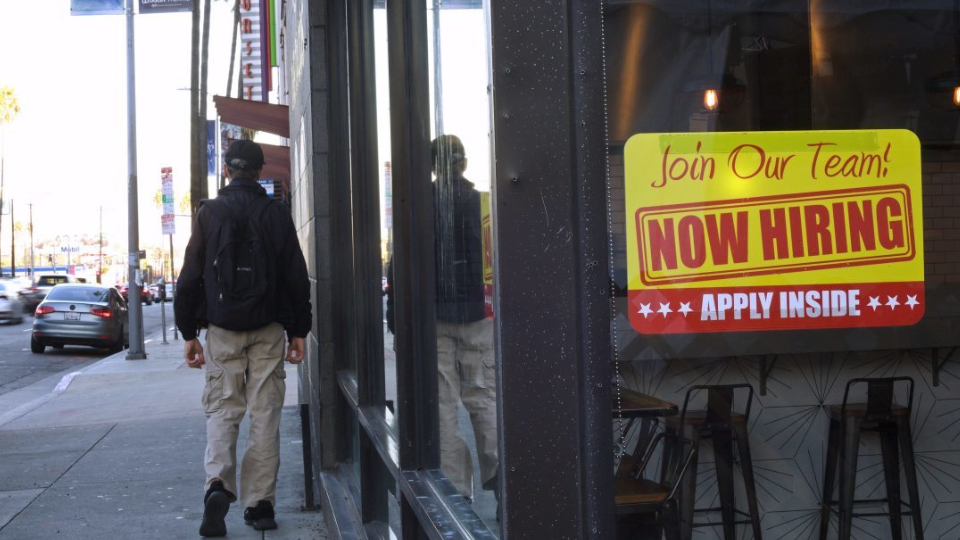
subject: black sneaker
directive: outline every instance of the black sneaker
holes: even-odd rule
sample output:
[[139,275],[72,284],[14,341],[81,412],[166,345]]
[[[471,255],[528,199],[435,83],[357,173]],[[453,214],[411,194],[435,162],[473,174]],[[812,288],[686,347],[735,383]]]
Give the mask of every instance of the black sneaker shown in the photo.
[[277,524],[275,520],[275,515],[273,507],[269,501],[260,500],[255,508],[248,507],[244,510],[244,520],[247,525],[251,526],[256,530],[260,531],[277,529]]
[[227,533],[224,519],[229,510],[230,500],[229,496],[221,482],[215,481],[208,490],[204,498],[204,510],[203,517],[199,532],[200,536],[205,537],[225,537]]

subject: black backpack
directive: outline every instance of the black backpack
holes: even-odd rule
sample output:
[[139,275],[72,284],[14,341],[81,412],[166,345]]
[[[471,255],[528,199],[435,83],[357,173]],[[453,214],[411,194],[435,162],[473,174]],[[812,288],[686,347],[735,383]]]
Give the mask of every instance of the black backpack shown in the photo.
[[258,327],[270,322],[271,314],[267,312],[271,303],[267,298],[270,281],[268,267],[272,262],[267,240],[263,234],[261,226],[263,215],[273,201],[267,196],[257,196],[244,207],[234,208],[224,200],[206,200],[201,203],[214,212],[221,224],[217,239],[213,270],[218,292],[216,298],[208,298],[208,302],[215,300],[212,306],[208,304],[208,313],[212,323],[228,329],[239,330]]

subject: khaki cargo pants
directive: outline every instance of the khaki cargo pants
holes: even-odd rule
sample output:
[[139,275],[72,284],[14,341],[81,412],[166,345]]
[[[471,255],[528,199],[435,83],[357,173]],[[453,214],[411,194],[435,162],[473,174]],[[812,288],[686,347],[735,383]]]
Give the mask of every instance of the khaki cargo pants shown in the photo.
[[275,323],[259,329],[250,331],[232,331],[210,325],[206,333],[205,368],[206,383],[202,398],[207,420],[207,444],[205,456],[206,491],[215,480],[222,481],[232,500],[236,500],[236,447],[240,423],[249,410],[249,433],[241,464],[240,489],[240,502],[246,507],[255,507],[260,500],[266,500],[275,506],[275,493],[279,461],[279,430],[286,385],[284,368],[285,334],[282,325]]
[[498,448],[496,414],[496,383],[494,365],[493,336],[493,319],[484,319],[473,323],[456,324],[437,321],[437,350],[439,381],[439,417],[441,468],[463,496],[473,497],[473,466],[470,452],[461,432],[459,421],[459,405],[461,401],[469,414],[475,435],[479,464],[481,485],[487,490],[497,475],[498,459]]

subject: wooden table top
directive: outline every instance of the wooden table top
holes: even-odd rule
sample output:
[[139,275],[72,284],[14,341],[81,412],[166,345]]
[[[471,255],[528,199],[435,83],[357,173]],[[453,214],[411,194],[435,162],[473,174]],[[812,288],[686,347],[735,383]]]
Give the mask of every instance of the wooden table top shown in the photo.
[[[678,413],[678,405],[658,398],[621,387],[612,391],[612,414],[614,418],[618,417],[618,412],[622,412],[622,417],[626,418],[645,417],[670,416]],[[619,404],[618,401],[618,390],[619,392]]]

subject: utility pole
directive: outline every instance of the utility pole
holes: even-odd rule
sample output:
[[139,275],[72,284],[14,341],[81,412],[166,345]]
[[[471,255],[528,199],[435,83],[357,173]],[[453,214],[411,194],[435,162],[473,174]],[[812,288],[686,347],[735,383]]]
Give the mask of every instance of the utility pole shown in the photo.
[[127,91],[128,147],[128,275],[129,294],[129,347],[126,360],[143,360],[147,357],[144,348],[143,323],[141,296],[142,295],[139,256],[139,247],[137,165],[137,154],[135,62],[133,4],[134,0],[125,0],[126,35]]
[[206,197],[202,188],[203,179],[199,173],[200,167],[201,137],[200,112],[200,87],[199,83],[200,71],[201,41],[201,11],[202,7],[199,1],[194,1],[192,16],[191,61],[191,83],[190,87],[191,101],[190,112],[191,142],[190,153],[191,157],[190,166],[190,187],[191,215],[195,215],[200,201]]
[[32,211],[32,202],[29,205],[29,223],[30,245],[30,263],[31,269],[30,273],[31,279],[35,279],[35,271],[34,248],[33,226]]
[[16,277],[16,265],[15,232],[14,206],[14,202],[11,198],[10,204],[11,226],[11,277]]
[[97,281],[98,285],[102,283],[103,257],[103,240],[102,217],[102,205],[100,205],[99,210],[99,249],[98,260]]

